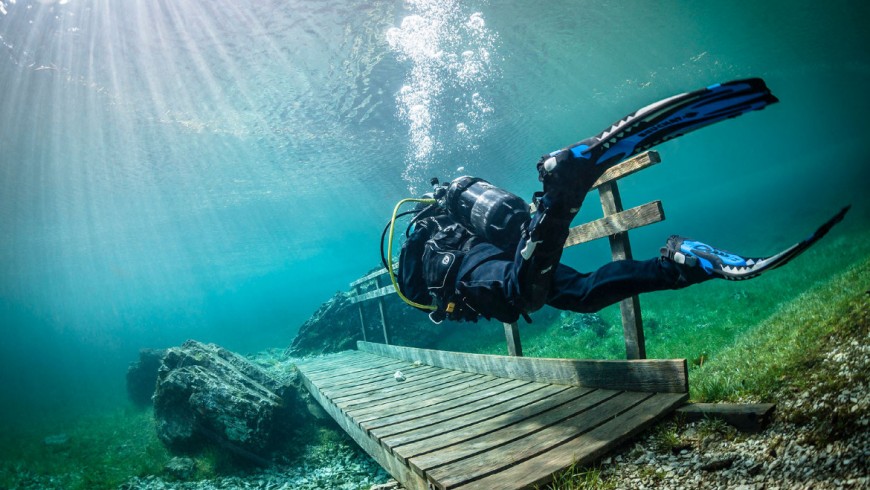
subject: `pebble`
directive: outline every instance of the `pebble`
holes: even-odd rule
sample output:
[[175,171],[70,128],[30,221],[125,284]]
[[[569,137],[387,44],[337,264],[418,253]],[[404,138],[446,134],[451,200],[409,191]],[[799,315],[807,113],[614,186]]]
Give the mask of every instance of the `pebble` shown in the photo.
[[374,486],[384,490],[396,490],[401,487],[389,484],[390,476],[378,464],[359,449],[348,444],[337,443],[327,457],[312,455],[305,458],[306,463],[298,466],[276,466],[271,468],[255,470],[243,476],[226,476],[197,481],[177,481],[173,478],[164,479],[158,476],[136,477],[131,478],[117,488],[120,490],[231,490],[246,489],[269,490],[320,490],[324,489],[347,490],[368,490]]

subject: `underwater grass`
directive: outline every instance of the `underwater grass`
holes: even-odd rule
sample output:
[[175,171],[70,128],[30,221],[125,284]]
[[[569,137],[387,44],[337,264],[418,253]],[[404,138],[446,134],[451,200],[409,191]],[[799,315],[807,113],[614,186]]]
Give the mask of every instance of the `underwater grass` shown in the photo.
[[768,399],[784,384],[800,380],[812,367],[814,361],[827,346],[829,337],[857,328],[867,329],[867,281],[870,276],[870,258],[848,269],[845,273],[806,292],[791,302],[782,306],[778,311],[730,346],[717,354],[714,361],[694,369],[690,374],[691,397],[698,401],[738,400],[744,397]]
[[573,464],[563,471],[554,475],[552,482],[545,487],[533,487],[537,490],[541,488],[552,488],[562,490],[611,490],[616,488],[615,482],[609,479],[602,478],[600,468],[596,467],[587,468],[576,464]]
[[[46,425],[34,424],[21,424],[18,429],[8,428],[0,434],[0,488],[53,488],[75,490],[115,488],[132,476],[143,476],[160,473],[171,457],[156,435],[152,411],[129,408],[66,423],[54,422]],[[46,444],[45,437],[64,433],[68,441],[58,444]]]

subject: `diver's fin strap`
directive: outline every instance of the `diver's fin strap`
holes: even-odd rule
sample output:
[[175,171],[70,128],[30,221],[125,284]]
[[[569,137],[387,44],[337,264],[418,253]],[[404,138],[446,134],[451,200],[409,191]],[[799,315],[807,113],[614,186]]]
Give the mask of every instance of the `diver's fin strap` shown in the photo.
[[829,232],[831,228],[842,220],[851,206],[846,206],[821,226],[807,238],[776,254],[768,257],[754,258],[746,258],[688,239],[679,238],[679,243],[675,245],[669,240],[668,245],[661,250],[662,255],[678,264],[685,265],[689,267],[700,267],[711,276],[735,281],[755,278],[763,273],[784,265],[808,249]]
[[600,166],[609,167],[626,158],[669,140],[708,125],[755,110],[759,110],[778,101],[759,77],[716,84],[691,92],[681,94],[664,99],[642,108],[622,118],[600,133],[549,155],[554,156],[561,152],[570,151],[575,158],[589,160]]

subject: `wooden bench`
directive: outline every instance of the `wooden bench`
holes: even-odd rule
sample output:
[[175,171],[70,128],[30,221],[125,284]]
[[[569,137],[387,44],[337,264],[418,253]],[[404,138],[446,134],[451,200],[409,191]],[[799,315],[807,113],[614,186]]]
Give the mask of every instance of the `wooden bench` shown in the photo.
[[[628,234],[629,230],[665,220],[661,201],[655,201],[625,210],[617,184],[618,180],[660,162],[657,151],[649,151],[636,156],[609,169],[591,188],[598,190],[603,213],[602,218],[574,227],[570,230],[565,248],[601,238],[609,237],[612,261],[633,259]],[[395,293],[395,289],[389,282],[386,269],[381,269],[351,283],[352,294],[351,301],[359,306],[360,319],[362,327],[363,340],[367,342],[365,318],[362,303],[377,298],[385,344],[389,344],[389,329],[383,297]],[[627,359],[645,359],[646,355],[643,328],[639,298],[635,296],[620,302]],[[522,347],[517,323],[504,324],[508,354],[512,356],[522,356]]]

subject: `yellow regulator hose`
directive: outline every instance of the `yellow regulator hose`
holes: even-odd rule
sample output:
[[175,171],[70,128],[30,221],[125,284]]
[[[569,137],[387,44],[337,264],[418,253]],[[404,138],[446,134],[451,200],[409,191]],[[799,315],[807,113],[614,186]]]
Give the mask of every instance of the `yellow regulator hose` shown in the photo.
[[394,209],[390,223],[387,257],[388,265],[388,271],[393,287],[400,298],[406,303],[413,307],[426,310],[436,310],[437,308],[432,305],[423,305],[412,301],[405,296],[401,291],[398,285],[396,277],[393,270],[393,256],[392,252],[394,232],[394,228],[396,217],[401,206],[408,202],[429,204],[433,204],[437,201],[435,199],[417,198],[407,198],[398,202]]

